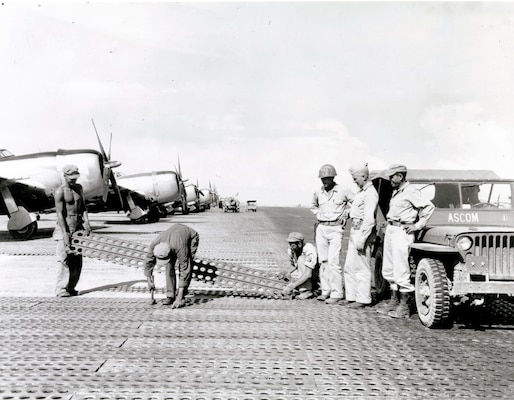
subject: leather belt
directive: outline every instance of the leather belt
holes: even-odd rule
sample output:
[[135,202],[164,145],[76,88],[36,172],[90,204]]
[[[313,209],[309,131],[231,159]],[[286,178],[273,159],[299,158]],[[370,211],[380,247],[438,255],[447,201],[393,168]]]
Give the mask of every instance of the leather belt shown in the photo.
[[402,222],[398,221],[392,221],[388,220],[387,222],[389,225],[398,226],[396,227],[401,227],[407,224],[407,223]]
[[323,225],[334,226],[340,225],[342,224],[338,221],[318,221],[318,223]]

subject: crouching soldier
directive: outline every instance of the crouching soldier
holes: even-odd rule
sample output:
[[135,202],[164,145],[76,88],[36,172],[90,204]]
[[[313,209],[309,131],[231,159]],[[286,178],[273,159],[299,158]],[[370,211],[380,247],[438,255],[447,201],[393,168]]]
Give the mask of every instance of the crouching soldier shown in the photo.
[[313,276],[315,276],[315,269],[317,266],[317,253],[315,247],[309,243],[304,243],[304,238],[303,234],[296,232],[291,232],[287,239],[289,245],[288,254],[290,262],[290,269],[286,272],[286,276],[291,276],[291,281],[283,290],[282,295],[292,295],[297,299],[303,300],[313,297],[313,293],[315,282],[313,285]]

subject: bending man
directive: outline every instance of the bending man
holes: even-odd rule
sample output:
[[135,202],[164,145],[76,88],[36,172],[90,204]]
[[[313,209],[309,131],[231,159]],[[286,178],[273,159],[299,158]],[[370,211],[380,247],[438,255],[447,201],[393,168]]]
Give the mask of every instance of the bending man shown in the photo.
[[[199,245],[199,236],[197,232],[191,228],[182,224],[173,224],[166,230],[160,233],[149,245],[149,259],[145,267],[144,273],[147,278],[148,288],[151,290],[155,289],[153,274],[154,266],[166,268],[166,294],[167,298],[161,303],[164,305],[172,305],[172,308],[179,308],[185,305],[184,299],[191,281],[193,261]],[[178,267],[179,282],[177,288],[175,267]]]

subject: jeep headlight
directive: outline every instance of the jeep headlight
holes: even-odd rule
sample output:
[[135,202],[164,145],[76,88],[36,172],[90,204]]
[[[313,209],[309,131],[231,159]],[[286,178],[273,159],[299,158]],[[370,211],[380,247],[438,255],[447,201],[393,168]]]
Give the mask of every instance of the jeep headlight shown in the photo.
[[470,237],[466,236],[461,236],[463,237],[459,237],[456,242],[456,245],[459,250],[464,252],[470,250],[473,244],[473,243]]

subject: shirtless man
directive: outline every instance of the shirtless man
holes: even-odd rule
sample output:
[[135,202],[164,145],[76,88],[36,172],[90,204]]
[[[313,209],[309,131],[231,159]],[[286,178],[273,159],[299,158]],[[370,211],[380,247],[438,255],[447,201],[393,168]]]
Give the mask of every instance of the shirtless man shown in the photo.
[[73,165],[64,165],[63,170],[65,183],[56,190],[54,194],[56,212],[57,214],[57,225],[53,235],[54,238],[57,242],[57,251],[58,263],[57,270],[56,297],[63,297],[76,296],[78,293],[75,289],[80,277],[82,266],[82,255],[69,253],[72,233],[84,229],[88,235],[91,230],[89,222],[87,210],[85,204],[82,186],[76,182],[80,175],[77,166]]

